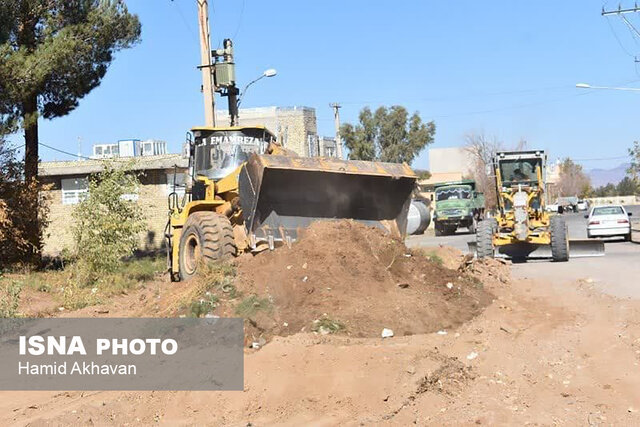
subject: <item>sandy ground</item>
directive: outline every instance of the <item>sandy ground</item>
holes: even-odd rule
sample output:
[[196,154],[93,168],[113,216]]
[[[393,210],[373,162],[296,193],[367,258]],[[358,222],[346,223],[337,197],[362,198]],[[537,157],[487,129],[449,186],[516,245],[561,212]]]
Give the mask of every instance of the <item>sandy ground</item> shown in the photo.
[[555,281],[522,279],[510,284],[489,280],[486,286],[496,299],[482,314],[455,330],[448,330],[446,335],[436,333],[390,338],[356,338],[300,333],[286,337],[278,337],[258,351],[248,350],[245,359],[245,390],[241,392],[0,392],[0,424],[5,425],[145,425],[155,423],[167,425],[329,425],[484,424],[560,424],[583,425],[616,424],[631,425],[640,423],[640,303],[635,300],[622,300],[602,294],[589,282],[559,283]]

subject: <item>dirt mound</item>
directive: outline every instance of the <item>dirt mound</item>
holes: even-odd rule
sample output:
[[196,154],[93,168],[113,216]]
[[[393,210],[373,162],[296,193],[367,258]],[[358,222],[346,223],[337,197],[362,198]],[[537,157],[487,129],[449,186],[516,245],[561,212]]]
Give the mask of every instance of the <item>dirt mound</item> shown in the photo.
[[303,331],[338,332],[357,337],[380,337],[383,328],[389,328],[397,335],[410,335],[454,328],[477,315],[492,299],[492,295],[485,291],[481,282],[468,274],[444,267],[443,259],[407,249],[403,243],[384,234],[381,230],[350,221],[314,223],[291,248],[283,247],[273,251],[239,258],[236,286],[245,295],[256,295],[250,303],[259,308],[249,315],[248,328],[254,339],[261,336],[288,335]]

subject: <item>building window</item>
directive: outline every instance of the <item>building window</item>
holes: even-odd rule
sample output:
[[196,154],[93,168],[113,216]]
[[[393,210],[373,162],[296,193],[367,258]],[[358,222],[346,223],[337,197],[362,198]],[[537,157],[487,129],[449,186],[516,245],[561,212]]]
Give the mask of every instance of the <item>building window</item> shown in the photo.
[[170,194],[175,191],[178,196],[182,197],[185,193],[186,183],[187,174],[181,172],[175,173],[175,190],[174,189],[174,173],[171,172],[166,174],[167,180],[167,194]]
[[62,205],[73,205],[78,203],[86,198],[88,193],[88,178],[70,178],[68,179],[61,179],[62,199]]
[[324,156],[327,157],[336,157],[336,152],[335,147],[331,146],[325,146],[324,149]]
[[319,155],[318,136],[314,134],[307,134],[308,152],[308,156],[310,157],[314,157]]

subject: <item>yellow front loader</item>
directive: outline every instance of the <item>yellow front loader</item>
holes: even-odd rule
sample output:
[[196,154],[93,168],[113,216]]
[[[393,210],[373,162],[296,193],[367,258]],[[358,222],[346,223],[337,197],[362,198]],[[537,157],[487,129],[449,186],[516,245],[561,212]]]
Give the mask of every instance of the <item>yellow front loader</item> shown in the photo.
[[195,275],[201,264],[235,256],[242,252],[272,249],[281,244],[289,245],[298,238],[298,232],[317,220],[351,219],[381,228],[398,237],[404,237],[411,195],[417,178],[408,165],[377,162],[348,161],[332,158],[317,158],[299,157],[278,145],[274,136],[263,126],[252,127],[194,128],[189,157],[191,184],[181,200],[174,191],[169,197],[169,219],[166,232],[168,267],[173,281],[186,280]]
[[551,215],[545,210],[546,170],[546,153],[539,151],[505,152],[498,152],[494,159],[493,170],[495,177],[498,208],[496,216],[482,221],[479,225],[475,242],[469,242],[470,249],[476,252],[478,258],[498,256],[505,256],[513,259],[548,258],[561,262],[566,261],[571,257],[593,256],[604,255],[604,244],[598,241],[580,240],[570,240],[566,221],[562,215]]

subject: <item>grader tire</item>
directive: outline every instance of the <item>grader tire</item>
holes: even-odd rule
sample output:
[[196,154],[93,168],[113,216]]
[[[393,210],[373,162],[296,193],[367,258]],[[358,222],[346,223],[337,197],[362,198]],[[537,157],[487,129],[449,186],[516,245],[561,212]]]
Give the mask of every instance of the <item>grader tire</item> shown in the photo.
[[557,216],[552,216],[550,220],[550,228],[551,250],[553,262],[565,262],[569,260],[569,246],[566,223],[563,217]]
[[483,220],[478,225],[476,236],[476,248],[478,258],[494,257],[493,236],[494,232],[497,228],[497,224],[494,225],[492,220]]
[[181,280],[187,280],[191,278],[197,273],[198,267],[201,263],[209,263],[231,258],[237,254],[237,250],[234,239],[233,229],[228,218],[222,215],[212,212],[197,212],[190,215],[184,226],[179,245],[179,275]]

